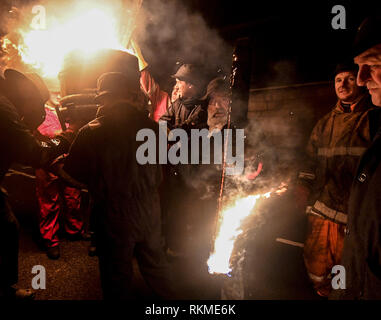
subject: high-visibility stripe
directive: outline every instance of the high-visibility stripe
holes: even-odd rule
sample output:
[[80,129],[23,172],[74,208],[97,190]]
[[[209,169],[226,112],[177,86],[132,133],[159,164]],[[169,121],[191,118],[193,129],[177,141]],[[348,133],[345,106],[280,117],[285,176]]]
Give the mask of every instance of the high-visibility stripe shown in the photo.
[[306,172],[299,172],[298,178],[303,179],[314,180],[316,178],[315,174]]
[[323,203],[319,201],[316,201],[314,205],[311,209],[311,213],[319,214],[333,220],[333,221],[345,224],[347,223],[347,214],[344,213],[330,208],[328,207]]
[[35,179],[36,177],[33,175],[28,174],[24,172],[11,169],[9,169],[7,173],[4,175],[8,177],[14,175],[18,175],[27,177],[31,179]]
[[335,147],[333,148],[318,148],[318,156],[328,157],[339,156],[360,156],[365,152],[366,148],[364,147]]
[[323,282],[325,280],[325,276],[318,276],[311,273],[308,273],[308,275],[310,278],[312,280],[316,282]]

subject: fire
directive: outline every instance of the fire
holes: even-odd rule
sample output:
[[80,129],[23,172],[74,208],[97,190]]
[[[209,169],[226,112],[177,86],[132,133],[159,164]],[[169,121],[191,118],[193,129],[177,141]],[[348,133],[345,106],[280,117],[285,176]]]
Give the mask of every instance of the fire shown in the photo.
[[[127,21],[121,21],[123,16],[117,9],[111,5],[107,6],[100,6],[93,2],[88,1],[86,6],[82,2],[80,7],[68,8],[64,15],[60,10],[51,13],[47,12],[47,25],[45,30],[32,30],[30,27],[26,28],[20,28],[16,31],[21,35],[21,40],[16,46],[19,54],[23,62],[31,66],[39,72],[44,78],[56,78],[62,67],[65,55],[72,50],[81,50],[85,56],[96,52],[101,49],[113,49],[127,51],[124,41],[127,34],[131,34],[128,29],[134,27]],[[10,41],[6,39],[8,46]]]
[[233,204],[229,206],[220,213],[220,225],[214,245],[214,251],[209,258],[207,262],[209,271],[209,273],[228,274],[233,270],[230,267],[230,258],[234,248],[235,241],[242,232],[241,225],[243,220],[255,212],[255,207],[258,201],[259,200],[268,198],[273,194],[279,195],[287,190],[286,184],[282,184],[277,190],[261,194],[252,195],[235,200]]

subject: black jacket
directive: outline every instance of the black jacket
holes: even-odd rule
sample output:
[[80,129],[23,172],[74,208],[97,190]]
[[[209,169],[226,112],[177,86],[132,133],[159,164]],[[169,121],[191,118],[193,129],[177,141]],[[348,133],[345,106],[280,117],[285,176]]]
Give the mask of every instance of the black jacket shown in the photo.
[[331,296],[334,299],[381,299],[381,191],[381,131],[380,129],[371,146],[364,154],[359,164],[352,187],[349,203],[348,226],[347,235],[344,244],[342,263],[346,271],[346,290],[334,290]]
[[9,100],[0,94],[0,172],[0,183],[12,163],[19,163],[27,165],[36,166],[40,165],[43,159],[43,150],[31,133],[22,123],[19,115],[16,109]]
[[[137,132],[141,129],[152,129],[158,138],[158,124],[133,107],[122,102],[106,109],[94,120],[80,130],[70,149],[64,164],[64,172],[81,183],[87,185],[98,206],[97,210],[101,212],[99,216],[101,220],[113,223],[119,220],[125,221],[127,225],[139,232],[151,229],[154,213],[140,209],[141,206],[150,206],[162,178],[161,168],[159,164],[148,164],[142,165],[137,162],[136,156],[137,150],[142,143],[136,139]],[[140,214],[143,210],[144,215]]]
[[161,116],[160,121],[166,121],[169,129],[180,128],[186,129],[197,128],[201,128],[206,127],[207,119],[208,115],[207,110],[207,102],[202,100],[194,99],[188,99],[186,100],[178,99],[167,109],[166,113]]

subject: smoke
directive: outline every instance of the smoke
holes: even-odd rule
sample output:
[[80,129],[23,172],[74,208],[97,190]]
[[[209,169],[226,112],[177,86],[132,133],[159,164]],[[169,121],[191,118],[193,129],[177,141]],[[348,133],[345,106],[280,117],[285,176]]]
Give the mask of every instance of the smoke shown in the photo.
[[217,31],[209,26],[199,13],[191,12],[185,5],[183,1],[167,0],[147,0],[143,2],[143,6],[139,16],[136,36],[143,50],[143,52],[154,73],[161,79],[167,80],[168,76],[176,71],[176,62],[183,63],[193,63],[201,65],[212,77],[217,75],[217,70],[221,69],[229,74],[230,70],[232,50],[232,46],[223,40]]
[[[4,38],[1,39],[1,54],[3,58],[0,62],[1,67],[15,67],[23,71],[29,71],[30,67],[22,62],[18,52],[19,45],[23,43],[22,31],[26,32],[31,30],[31,23],[34,16],[32,10],[35,5],[43,5],[46,10],[47,27],[62,23],[78,8],[90,11],[95,6],[103,6],[111,9],[119,22],[121,39],[125,36],[126,31],[134,22],[136,26],[134,33],[135,38],[142,48],[143,53],[150,66],[151,70],[157,81],[169,91],[171,87],[169,76],[179,67],[175,62],[186,63],[196,63],[202,65],[211,77],[215,76],[218,69],[223,69],[227,74],[230,70],[232,47],[224,41],[217,31],[208,26],[208,25],[199,13],[191,12],[183,1],[169,0],[144,0],[135,22],[131,21],[131,14],[136,9],[137,0],[115,0],[107,1],[103,0],[83,1],[66,0],[16,1],[9,0],[1,3],[4,8],[0,26],[3,36],[7,33],[7,38],[11,40],[12,44],[4,44]],[[16,7],[12,12],[8,9]]]

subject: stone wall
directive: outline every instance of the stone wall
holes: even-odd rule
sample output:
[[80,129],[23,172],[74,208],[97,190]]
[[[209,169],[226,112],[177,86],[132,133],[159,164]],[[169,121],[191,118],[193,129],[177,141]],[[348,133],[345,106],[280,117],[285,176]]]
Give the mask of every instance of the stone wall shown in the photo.
[[332,82],[319,82],[279,87],[272,87],[260,89],[251,89],[250,94],[248,112],[248,117],[249,121],[253,121],[260,126],[267,139],[279,153],[280,159],[284,162],[294,162],[303,151],[309,138],[311,131],[318,120],[332,109],[336,102],[336,98]]

